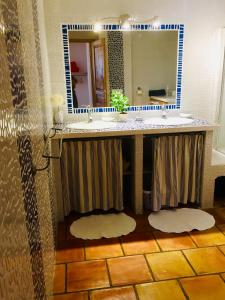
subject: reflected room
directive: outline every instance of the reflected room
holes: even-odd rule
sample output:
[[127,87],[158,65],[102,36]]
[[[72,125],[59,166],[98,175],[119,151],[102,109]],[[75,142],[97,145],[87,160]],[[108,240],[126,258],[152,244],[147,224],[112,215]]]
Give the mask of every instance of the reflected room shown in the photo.
[[106,107],[110,106],[110,95],[113,90],[118,90],[124,93],[129,99],[129,105],[136,106],[141,105],[172,104],[176,104],[177,57],[178,47],[178,30],[156,31],[103,31],[99,32],[89,31],[69,31],[69,48],[70,58],[71,86],[73,98],[73,107],[76,108],[88,105],[95,107]]

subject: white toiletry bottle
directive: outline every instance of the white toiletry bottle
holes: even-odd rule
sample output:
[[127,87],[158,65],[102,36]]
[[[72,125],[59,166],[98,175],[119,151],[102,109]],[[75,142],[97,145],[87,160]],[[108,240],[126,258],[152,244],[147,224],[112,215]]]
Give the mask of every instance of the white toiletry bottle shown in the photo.
[[169,94],[169,86],[167,84],[166,89],[166,95],[168,98]]

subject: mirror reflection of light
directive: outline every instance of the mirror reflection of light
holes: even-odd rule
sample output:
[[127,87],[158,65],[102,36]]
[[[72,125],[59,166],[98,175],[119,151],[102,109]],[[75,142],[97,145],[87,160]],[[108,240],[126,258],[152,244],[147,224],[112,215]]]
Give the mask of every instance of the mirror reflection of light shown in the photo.
[[121,30],[128,31],[129,31],[131,27],[130,23],[127,21],[123,23],[121,27],[123,29]]
[[97,22],[97,23],[94,24],[94,32],[100,32],[102,29],[102,24]]
[[157,28],[160,27],[160,23],[161,24],[159,19],[157,15],[155,18],[154,16],[154,19],[152,23],[153,28]]

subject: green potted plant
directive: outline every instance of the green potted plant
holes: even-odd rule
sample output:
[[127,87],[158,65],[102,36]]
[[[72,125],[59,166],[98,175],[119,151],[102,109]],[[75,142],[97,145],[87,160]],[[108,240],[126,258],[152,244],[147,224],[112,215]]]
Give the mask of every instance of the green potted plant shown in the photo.
[[119,120],[124,121],[126,121],[128,114],[127,115],[127,110],[129,106],[128,101],[129,101],[128,99],[121,91],[117,90],[113,90],[111,94],[111,106],[115,108],[115,109],[119,114]]

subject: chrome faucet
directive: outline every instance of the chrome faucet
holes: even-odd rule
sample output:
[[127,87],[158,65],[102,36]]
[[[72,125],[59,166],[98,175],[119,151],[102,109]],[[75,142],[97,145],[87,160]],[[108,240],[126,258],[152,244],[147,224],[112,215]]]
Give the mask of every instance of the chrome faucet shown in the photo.
[[166,105],[163,104],[161,107],[162,113],[162,118],[165,119],[167,118],[167,110]]
[[92,122],[93,120],[93,108],[89,105],[87,105],[86,108],[87,108],[88,118],[88,123]]

